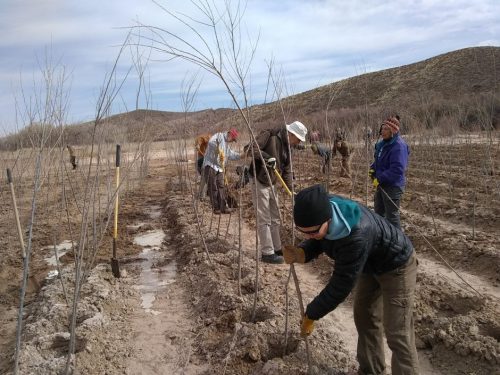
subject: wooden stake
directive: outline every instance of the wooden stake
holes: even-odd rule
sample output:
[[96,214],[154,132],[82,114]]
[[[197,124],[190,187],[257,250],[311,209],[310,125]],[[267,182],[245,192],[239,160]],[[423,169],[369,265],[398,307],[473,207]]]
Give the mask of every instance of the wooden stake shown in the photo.
[[10,187],[11,194],[13,206],[18,234],[18,235],[21,247],[23,260],[26,257],[24,239],[20,222],[18,210],[16,200],[13,181],[11,171],[8,167],[7,169],[7,177],[8,183]]

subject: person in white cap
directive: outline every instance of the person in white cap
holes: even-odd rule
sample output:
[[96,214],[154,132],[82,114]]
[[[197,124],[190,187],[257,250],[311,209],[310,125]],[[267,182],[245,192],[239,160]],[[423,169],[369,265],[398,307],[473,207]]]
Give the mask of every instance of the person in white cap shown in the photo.
[[[272,129],[267,129],[258,134],[253,150],[253,157],[255,161],[255,171],[252,162],[249,167],[253,204],[257,206],[257,219],[258,223],[257,232],[260,253],[262,261],[266,263],[279,264],[283,263],[280,234],[280,217],[277,193],[275,190],[276,200],[271,192],[276,183],[280,184],[274,171],[275,168],[291,191],[292,181],[290,147],[306,141],[307,129],[299,120],[290,124]],[[258,153],[257,146],[261,151],[265,163],[263,164]],[[251,154],[252,150],[251,144],[246,146],[246,150]]]

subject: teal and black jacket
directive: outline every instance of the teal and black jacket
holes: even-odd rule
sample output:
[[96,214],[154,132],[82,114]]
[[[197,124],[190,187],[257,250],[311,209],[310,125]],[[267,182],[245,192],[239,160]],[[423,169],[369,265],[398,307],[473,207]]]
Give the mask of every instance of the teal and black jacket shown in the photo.
[[[339,202],[337,206],[345,215],[345,221],[351,224],[350,232],[343,237],[332,240],[325,238],[321,240],[310,239],[302,242],[299,247],[304,248],[306,263],[324,253],[335,261],[334,270],[328,283],[325,287],[313,300],[307,307],[306,314],[310,319],[317,320],[334,310],[340,303],[344,301],[352,290],[358,277],[362,273],[379,275],[393,270],[405,264],[413,252],[413,246],[409,238],[399,229],[366,207],[353,201],[336,196],[329,197]],[[359,208],[353,211],[354,205]]]

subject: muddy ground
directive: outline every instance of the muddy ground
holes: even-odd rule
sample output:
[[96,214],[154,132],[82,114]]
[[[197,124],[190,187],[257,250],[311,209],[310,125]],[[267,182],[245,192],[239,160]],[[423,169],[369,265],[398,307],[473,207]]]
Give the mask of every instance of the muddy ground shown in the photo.
[[[285,336],[287,283],[290,266],[259,264],[259,291],[255,299],[256,266],[254,220],[249,188],[242,189],[242,221],[238,219],[238,211],[231,215],[213,216],[207,202],[200,202],[195,212],[190,195],[191,185],[178,175],[179,165],[157,158],[151,162],[149,175],[124,197],[120,217],[119,251],[121,278],[114,278],[109,264],[111,241],[109,234],[83,289],[77,314],[76,353],[72,365],[76,374],[306,374],[308,370],[313,374],[351,374],[356,372],[356,336],[349,299],[317,324],[314,332],[308,340],[309,359],[305,341],[298,336],[299,305],[293,279],[288,282],[288,332]],[[417,341],[422,374],[500,374],[500,332],[499,175],[483,170],[478,160],[477,172],[456,155],[462,155],[460,145],[446,147],[439,159],[452,160],[434,171],[428,160],[429,153],[438,151],[422,146],[413,149],[408,188],[403,200],[403,226],[414,242],[419,259],[418,286],[415,312]],[[53,268],[45,259],[51,255],[52,224],[40,217],[35,238],[30,287],[28,293],[20,362],[20,374],[57,374],[66,364],[70,308],[66,302],[61,284],[70,285],[74,274],[71,251],[62,257],[62,277],[45,278]],[[3,211],[1,289],[0,373],[11,373],[21,267],[7,204]],[[307,303],[325,286],[334,265],[325,256],[307,265],[296,265],[303,300]],[[334,159],[332,173],[328,178],[330,191],[365,202],[366,193],[361,150],[353,162],[353,179],[338,178],[338,160]],[[327,180],[319,171],[316,159],[303,150],[294,156],[297,188]],[[291,216],[284,214],[283,239],[291,239]],[[289,211],[290,203],[280,191],[284,212]],[[59,233],[58,244],[68,239]],[[231,173],[229,184],[234,183],[236,176]],[[390,366],[390,351],[386,349],[387,361]],[[193,171],[192,163],[182,163]],[[494,157],[498,159],[498,145]]]

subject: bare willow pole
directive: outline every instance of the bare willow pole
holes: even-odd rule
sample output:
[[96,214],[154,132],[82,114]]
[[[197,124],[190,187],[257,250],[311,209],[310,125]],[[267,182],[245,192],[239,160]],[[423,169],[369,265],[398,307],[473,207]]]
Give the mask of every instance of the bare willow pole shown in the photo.
[[238,209],[239,214],[238,227],[238,295],[240,296],[242,295],[241,286],[242,252],[242,192],[245,176],[243,168],[240,180],[239,197],[239,205]]
[[32,199],[31,208],[31,214],[29,226],[28,243],[23,265],[23,276],[22,285],[20,293],[20,298],[18,318],[17,325],[14,364],[14,374],[17,375],[19,372],[19,362],[21,342],[22,326],[23,317],[24,301],[26,290],[29,273],[29,265],[31,253],[34,221],[35,220],[36,200],[39,188],[41,169],[42,152],[40,151],[37,157],[35,171],[35,175]]
[[284,357],[287,353],[288,339],[289,331],[289,312],[288,314],[289,308],[289,292],[288,290],[291,276],[292,272],[290,267],[288,274],[287,279],[285,286],[285,325],[284,340],[283,355]]
[[[255,201],[254,207],[255,211],[256,221],[255,244],[256,244],[255,255],[256,268],[255,275],[255,285],[254,298],[252,310],[251,315],[251,320],[254,321],[255,317],[258,298],[259,278],[259,264],[260,266],[259,257],[259,247],[258,228],[259,224],[258,205],[258,201],[257,197],[258,191],[256,176],[254,177]],[[251,145],[252,157],[252,163],[253,169],[255,172],[255,157],[253,157],[254,153],[254,144],[252,141]]]
[[119,199],[119,195],[120,173],[120,163],[121,147],[118,143],[116,146],[116,156],[115,160],[116,170],[116,190],[114,210],[114,216],[113,237],[112,252],[111,265],[113,276],[120,279],[120,272],[119,263],[117,257],[117,249],[118,227],[118,221]]
[[[305,312],[299,281],[296,273],[294,264],[292,263],[290,267],[289,275],[287,281],[289,281],[290,277],[290,273],[293,277],[299,302],[301,320],[304,318]],[[311,367],[310,354],[308,338],[307,335],[305,338],[306,352],[308,367],[308,371],[310,371]],[[293,202],[293,194],[290,190],[286,189],[286,190],[292,198]],[[284,186],[286,186],[285,182],[284,182],[279,174],[278,175],[280,180]],[[286,324],[288,323],[288,310],[287,313]],[[286,327],[285,330],[286,334],[288,331],[288,327]],[[293,244],[294,242],[294,235],[293,237]],[[285,339],[285,343],[288,341]],[[285,289],[288,290],[288,288]],[[288,297],[285,298],[288,299]],[[286,349],[286,344],[285,347]]]
[[62,270],[60,266],[59,257],[58,251],[56,243],[56,237],[54,233],[53,238],[53,247],[56,264],[56,266],[58,274],[57,276],[60,281],[62,289],[66,303],[67,306],[69,306],[69,301],[65,286],[64,281],[62,277]]
[[205,238],[202,228],[201,223],[200,215],[198,210],[198,206],[196,203],[196,198],[197,200],[196,194],[192,186],[192,183],[191,178],[189,174],[189,169],[186,167],[187,178],[192,200],[192,203],[196,218],[196,221],[198,232],[202,240],[203,247],[207,256],[208,261],[210,265],[213,265]]
[[[293,262],[290,266],[289,273],[285,289],[285,297],[286,303],[285,310],[285,345],[284,350],[285,354],[288,340],[288,324],[289,306],[288,301],[289,299],[288,288],[289,281],[292,274],[296,290],[299,302],[300,312],[300,318],[303,319],[305,312],[303,301],[298,278],[295,269]],[[306,335],[305,339],[307,363],[309,373],[311,370],[311,359],[308,338]],[[292,210],[293,213],[294,202],[294,183],[292,178],[292,182],[291,191],[287,188],[285,189],[291,198]],[[293,164],[292,151],[289,141],[288,143],[288,151],[290,159],[290,168],[293,176],[294,171]],[[295,244],[295,228],[292,222],[292,246]],[[278,97],[278,102],[282,111],[283,117],[285,115],[281,99],[282,98]],[[277,171],[275,170],[277,176],[285,188],[287,186]],[[273,78],[273,82],[276,91],[277,85]],[[280,219],[282,222],[282,218],[280,214]],[[284,121],[286,124],[286,120],[284,117]],[[293,222],[293,214],[292,215],[292,220]]]
[[[194,21],[192,17],[185,16],[175,13],[164,6],[153,0],[167,14],[186,28],[201,45],[197,48],[194,43],[175,33],[160,27],[138,25],[137,28],[147,27],[152,33],[151,41],[155,41],[154,49],[159,52],[175,58],[179,58],[198,66],[220,79],[231,98],[249,131],[251,144],[257,145],[256,138],[250,123],[249,108],[245,81],[248,76],[249,65],[255,55],[255,45],[250,56],[245,56],[241,48],[240,33],[238,28],[241,24],[243,6],[242,8],[238,2],[235,12],[230,8],[230,3],[226,1],[224,11],[220,12],[215,3],[207,1],[194,2],[194,4],[207,20],[206,22]],[[258,277],[259,257],[257,245],[256,252],[256,286],[252,318],[255,318],[258,290]],[[209,41],[203,37],[198,28],[207,27],[211,30],[214,41],[214,47],[210,46]],[[244,106],[240,105],[235,88],[240,92],[244,102]],[[260,160],[264,164],[264,158],[259,147],[255,147]],[[264,168],[269,185],[272,186],[270,175],[268,169]],[[271,188],[271,193],[276,201],[275,190]],[[252,151],[252,159],[254,164],[256,155]],[[256,231],[256,242],[258,246],[258,237]],[[229,50],[224,49],[228,44]],[[258,226],[258,216],[256,216]]]
[[15,216],[16,225],[18,233],[18,237],[20,242],[21,249],[23,260],[26,256],[25,247],[23,235],[21,226],[19,216],[14,187],[12,176],[12,174],[10,168],[7,168],[7,178],[11,193],[13,208]]
[[[84,251],[86,247],[87,240],[87,230],[89,222],[89,217],[90,205],[89,198],[92,194],[92,186],[90,182],[91,174],[94,164],[93,160],[95,149],[95,143],[98,136],[97,131],[104,116],[108,113],[113,102],[118,94],[130,71],[128,71],[122,81],[116,87],[116,72],[118,64],[124,49],[128,42],[130,36],[130,32],[121,47],[115,60],[109,76],[105,77],[105,81],[104,86],[101,90],[97,103],[96,114],[93,124],[91,136],[91,140],[90,161],[87,169],[83,195],[83,204],[80,225],[80,233],[75,260],[75,284],[73,294],[73,303],[71,311],[69,348],[64,371],[65,375],[71,372],[71,364],[74,357],[76,330],[76,317],[81,288],[85,273],[84,266]],[[98,156],[95,167],[98,168],[100,164],[100,158]]]

